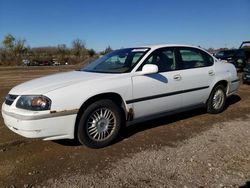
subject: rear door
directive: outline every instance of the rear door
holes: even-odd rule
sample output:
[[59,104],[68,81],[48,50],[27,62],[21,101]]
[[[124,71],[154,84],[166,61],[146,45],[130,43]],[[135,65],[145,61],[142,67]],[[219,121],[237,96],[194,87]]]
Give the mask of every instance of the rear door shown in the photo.
[[181,82],[183,107],[187,107],[202,104],[204,104],[208,98],[210,94],[210,88],[209,88],[211,84],[215,78],[215,73],[213,63],[213,58],[208,54],[200,49],[188,47],[178,47],[177,54],[177,61],[180,68],[180,72]]

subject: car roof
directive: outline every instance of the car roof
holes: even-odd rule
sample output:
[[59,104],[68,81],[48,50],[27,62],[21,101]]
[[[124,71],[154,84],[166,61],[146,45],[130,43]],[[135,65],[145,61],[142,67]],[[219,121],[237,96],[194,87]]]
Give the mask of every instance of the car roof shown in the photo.
[[155,44],[151,45],[146,45],[136,46],[136,48],[148,48],[155,49],[167,47],[189,47],[203,49],[201,48],[196,46],[181,44]]

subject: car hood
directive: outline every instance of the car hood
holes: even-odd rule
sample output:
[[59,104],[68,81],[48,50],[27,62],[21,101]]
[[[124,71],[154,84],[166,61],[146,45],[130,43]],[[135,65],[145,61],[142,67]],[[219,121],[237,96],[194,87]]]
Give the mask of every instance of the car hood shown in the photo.
[[104,79],[102,78],[111,76],[110,74],[98,73],[89,72],[81,71],[70,71],[72,72],[60,73],[51,75],[31,80],[23,83],[13,88],[9,93],[15,95],[40,95],[45,94],[48,92],[70,85],[95,79]]

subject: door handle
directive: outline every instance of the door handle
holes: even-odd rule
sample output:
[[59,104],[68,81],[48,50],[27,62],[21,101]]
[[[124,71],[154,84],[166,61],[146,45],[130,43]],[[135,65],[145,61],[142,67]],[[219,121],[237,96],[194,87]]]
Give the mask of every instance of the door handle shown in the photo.
[[208,74],[211,76],[215,75],[214,71],[213,70],[209,70]]
[[177,81],[181,80],[181,75],[177,74],[178,75],[174,75],[173,79]]

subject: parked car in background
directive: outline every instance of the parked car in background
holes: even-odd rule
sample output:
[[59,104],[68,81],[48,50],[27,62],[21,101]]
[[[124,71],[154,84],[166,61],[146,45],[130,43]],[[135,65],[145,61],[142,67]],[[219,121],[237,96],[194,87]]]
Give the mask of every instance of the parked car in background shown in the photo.
[[27,59],[23,59],[22,61],[23,65],[27,65],[26,66],[31,62]]
[[60,66],[61,64],[60,63],[56,61],[56,62],[53,63],[53,66]]
[[50,66],[54,63],[52,61],[46,60],[41,61],[43,60],[32,60],[34,61],[29,61],[29,63],[25,65],[30,66]]
[[250,63],[250,41],[246,41],[242,42],[242,43],[239,48],[240,49],[244,51],[246,59],[246,62]]
[[245,68],[244,67],[242,77],[243,83],[243,84],[250,83],[250,62],[247,62]]
[[66,139],[78,139],[81,143],[94,148],[99,148],[109,145],[116,139],[123,127],[127,124],[143,121],[160,116],[200,107],[205,107],[208,113],[216,114],[223,111],[227,97],[236,93],[239,87],[239,81],[235,67],[231,64],[222,62],[200,48],[184,45],[152,45],[114,50],[91,63],[86,67],[77,71],[57,74],[29,81],[14,87],[7,96],[2,106],[2,116],[7,127],[16,133],[29,138],[41,138],[45,140]]
[[230,50],[225,50],[219,51],[219,52],[215,54],[215,57],[219,59],[228,61],[230,63],[234,64],[237,69],[238,67],[242,71],[245,66],[247,59],[245,53],[246,52],[242,49],[232,49]]
[[54,58],[52,61],[52,65],[55,66],[60,66],[61,65],[59,61],[58,60]]
[[247,62],[250,62],[250,41],[245,41],[240,45],[239,49],[223,50],[220,51],[213,55],[219,59],[228,61],[230,63],[234,64],[237,69],[238,67],[241,71],[245,67]]

